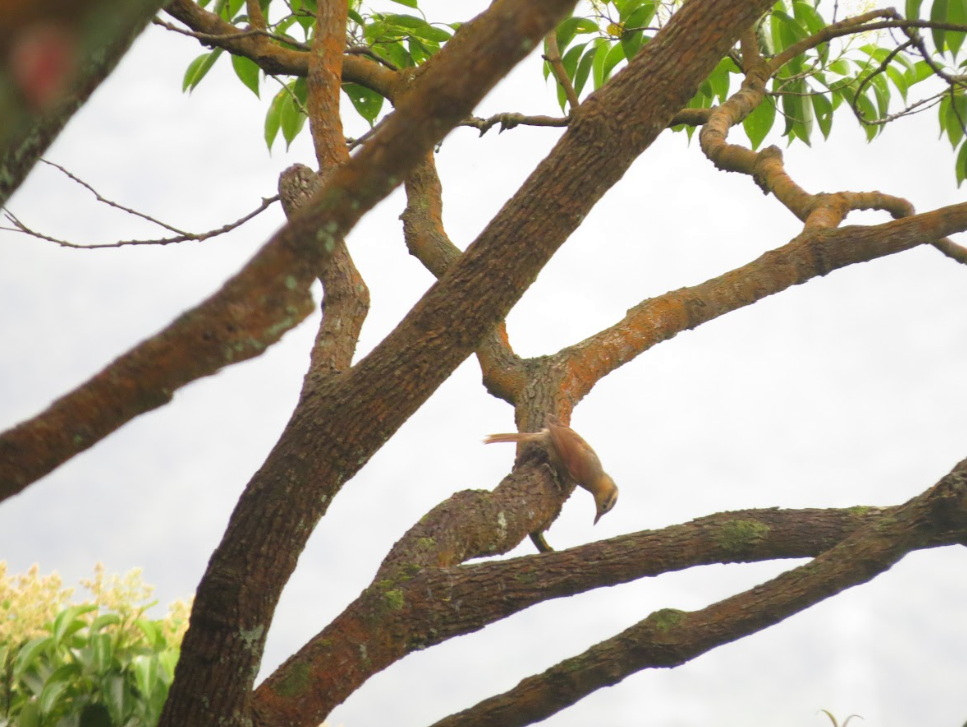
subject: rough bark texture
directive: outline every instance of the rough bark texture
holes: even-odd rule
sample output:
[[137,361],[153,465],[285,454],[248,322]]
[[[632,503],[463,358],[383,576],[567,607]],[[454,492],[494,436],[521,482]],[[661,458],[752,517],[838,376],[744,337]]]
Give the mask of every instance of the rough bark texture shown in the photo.
[[2,46],[5,56],[21,34],[46,24],[64,34],[63,42],[70,46],[73,67],[70,81],[63,91],[45,102],[42,108],[33,108],[24,95],[11,92],[9,80],[13,71],[0,65],[0,79],[3,89],[0,93],[0,194],[0,208],[4,205],[66,124],[123,57],[132,43],[163,4],[163,0],[139,0],[121,4],[90,0],[72,3],[62,2],[40,3],[12,3],[3,11]]
[[[243,494],[197,592],[191,627],[183,644],[176,678],[162,718],[161,725],[243,724],[250,718],[246,705],[274,607],[308,537],[334,495],[474,347],[465,331],[452,336],[441,336],[449,319],[438,303],[421,316],[417,308],[413,330],[339,377],[328,377],[304,391],[302,401],[276,447]],[[306,213],[298,212],[285,229],[316,227],[307,238],[282,237],[303,260],[319,260],[319,246],[329,252],[360,215],[400,182],[404,174],[451,128],[469,113],[474,103],[560,20],[574,2],[513,2],[502,0],[465,27],[426,65],[397,105],[397,111],[351,161],[334,171]],[[447,357],[434,360],[432,348],[449,352]],[[311,715],[299,715],[302,724],[319,722]],[[359,190],[358,197],[347,196],[345,189]],[[473,79],[472,83],[455,83],[454,79]],[[433,373],[420,377],[420,369]]]
[[[765,84],[781,63],[760,58],[750,28],[772,0],[687,2],[623,70],[581,104],[574,95],[566,130],[558,144],[465,252],[454,247],[443,230],[441,189],[430,150],[574,6],[574,0],[498,0],[423,67],[397,72],[345,53],[346,4],[341,0],[320,3],[313,48],[299,52],[234,27],[188,0],[173,0],[167,10],[210,43],[255,60],[264,69],[308,76],[310,128],[320,173],[299,164],[283,172],[279,188],[289,223],[222,289],[35,418],[0,436],[0,498],[11,495],[140,413],[168,402],[178,386],[259,353],[313,310],[308,288],[317,277],[324,283],[323,316],[298,405],[276,446],[246,488],[201,583],[162,726],[229,725],[315,726],[371,676],[415,650],[471,632],[544,600],[702,564],[813,556],[812,562],[695,613],[665,610],[502,694],[442,721],[440,725],[523,725],[546,718],[590,693],[641,669],[674,665],[777,622],[889,568],[911,550],[967,541],[967,466],[963,463],[928,492],[899,507],[787,512],[775,510],[724,513],[670,528],[515,560],[466,565],[468,559],[504,552],[552,525],[571,490],[560,486],[540,447],[523,447],[514,469],[493,491],[461,491],[426,514],[388,553],[371,585],[335,620],[252,692],[274,606],[309,536],[341,488],[471,353],[477,352],[489,390],[512,404],[521,430],[536,431],[550,412],[564,418],[603,376],[678,333],[834,270],[930,242],[960,253],[944,236],[967,228],[967,203],[916,216],[908,202],[879,192],[809,193],[794,182],[775,146],[756,152],[728,142],[729,130],[763,101]],[[701,148],[720,169],[746,174],[805,223],[802,234],[748,264],[695,286],[643,301],[615,325],[549,356],[526,360],[516,356],[500,323],[561,245],[635,160],[670,123],[702,123]],[[357,220],[405,178],[408,203],[403,218],[407,245],[438,280],[391,334],[355,366],[352,362],[369,295],[342,239]],[[339,116],[339,79],[360,82],[394,100],[396,109],[349,159]],[[702,81],[741,36],[745,81],[741,89],[718,108],[681,111]],[[887,209],[895,221],[868,227],[839,227],[849,210]],[[255,0],[248,1],[255,26],[265,25]]]
[[[0,498],[9,497],[138,415],[166,403],[177,388],[235,362],[257,355],[307,316],[312,307],[308,289],[320,264],[362,216],[397,186],[411,167],[456,125],[511,67],[534,46],[538,37],[574,3],[563,1],[515,5],[500,1],[478,20],[467,24],[443,50],[426,65],[394,113],[352,161],[334,172],[312,203],[288,222],[239,273],[208,299],[176,320],[161,332],[128,352],[91,380],[59,400],[46,411],[0,436]],[[453,83],[456,78],[474,81]]]

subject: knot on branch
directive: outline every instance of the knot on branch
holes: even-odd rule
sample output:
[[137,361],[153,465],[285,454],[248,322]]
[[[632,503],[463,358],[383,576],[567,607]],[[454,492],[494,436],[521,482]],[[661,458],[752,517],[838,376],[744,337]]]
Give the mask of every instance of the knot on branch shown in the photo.
[[773,145],[762,150],[757,156],[752,172],[753,179],[765,195],[771,194],[772,188],[769,179],[776,166],[781,168],[783,160],[782,151],[777,146]]
[[291,217],[293,213],[305,206],[308,201],[322,188],[322,178],[308,166],[297,163],[284,170],[280,175],[278,187],[284,212],[287,218]]

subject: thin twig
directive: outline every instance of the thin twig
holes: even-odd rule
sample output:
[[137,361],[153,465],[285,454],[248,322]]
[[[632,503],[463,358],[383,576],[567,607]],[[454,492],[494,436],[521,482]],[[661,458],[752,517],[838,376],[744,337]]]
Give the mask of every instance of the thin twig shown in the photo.
[[556,29],[552,29],[545,37],[547,53],[543,58],[549,64],[553,74],[563,89],[568,102],[571,114],[575,111],[580,102],[574,88],[563,64],[556,37]]
[[197,32],[183,29],[156,18],[152,22],[168,30],[188,36],[207,43],[220,43],[256,36],[261,36],[269,38],[303,51],[310,51],[310,46],[293,38],[273,33],[263,29],[255,28],[244,30],[228,34],[210,34]]
[[513,112],[497,113],[485,119],[472,116],[461,122],[461,126],[467,126],[479,129],[481,137],[494,126],[499,123],[501,127],[500,131],[511,129],[519,125],[546,127],[564,127],[569,125],[570,117],[554,117],[543,115],[529,116]]
[[151,240],[125,240],[112,243],[80,244],[70,242],[49,236],[31,229],[8,210],[4,210],[4,215],[14,227],[0,227],[0,230],[4,230],[23,233],[40,239],[52,242],[60,246],[77,249],[95,249],[114,248],[139,245],[164,245],[188,241],[201,241],[221,235],[235,229],[256,216],[280,199],[279,194],[269,198],[263,198],[261,205],[255,210],[249,213],[238,220],[213,230],[202,233],[184,233],[176,237]]
[[182,236],[191,234],[165,223],[136,210],[124,206],[104,197],[99,193],[89,184],[80,179],[65,168],[55,163],[45,159],[40,159],[41,162],[55,168],[61,172],[66,176],[92,193],[98,201],[127,213],[134,215]]
[[305,106],[291,88],[276,75],[274,74],[268,74],[268,77],[276,81],[291,98],[293,102],[296,106],[305,116],[309,116],[308,112]]
[[356,55],[364,55],[376,61],[394,71],[400,71],[399,67],[384,58],[380,57],[373,49],[367,46],[347,45],[346,53]]

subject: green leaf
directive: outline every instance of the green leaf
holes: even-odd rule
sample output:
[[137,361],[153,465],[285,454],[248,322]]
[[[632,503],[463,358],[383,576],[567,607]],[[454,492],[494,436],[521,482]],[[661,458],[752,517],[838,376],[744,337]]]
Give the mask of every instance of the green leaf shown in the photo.
[[[784,115],[785,125],[783,136],[792,136],[795,124],[802,119],[804,113],[802,101],[802,97],[788,94],[781,95],[782,110]],[[790,84],[785,90],[793,90],[795,84]]]
[[967,176],[967,143],[961,145],[955,164],[955,170],[958,188]]
[[71,606],[61,611],[54,619],[52,630],[53,639],[56,644],[61,644],[69,636],[81,629],[86,627],[87,623],[78,617],[84,614],[97,610],[97,606],[92,604],[85,604]]
[[289,85],[294,94],[287,94],[282,103],[280,114],[280,126],[288,149],[292,142],[302,129],[307,118],[296,102],[297,97],[303,104],[305,96],[299,94],[299,82],[305,79],[300,79]]
[[96,673],[101,674],[105,673],[110,667],[113,661],[114,652],[113,645],[113,641],[110,635],[100,633],[93,636],[90,643],[92,658],[92,666]]
[[281,90],[274,98],[266,115],[264,130],[264,137],[268,148],[271,153],[272,146],[280,127],[282,103],[287,95],[285,90]]
[[911,86],[933,76],[933,71],[925,61],[921,60],[916,62],[914,65],[914,78],[910,82]]
[[[856,97],[856,107],[865,119],[870,120],[875,120],[877,116],[876,108],[866,94],[861,94]],[[875,125],[862,124],[864,130],[868,141],[872,140],[879,131],[879,127]]]
[[136,684],[140,693],[149,697],[161,685],[160,670],[158,661],[156,657],[151,657],[144,656],[136,658],[133,664]]
[[644,28],[648,26],[655,14],[655,7],[653,3],[648,3],[635,10],[624,22],[626,29],[621,35],[620,40],[625,56],[629,60],[634,57],[647,40],[643,30],[633,30],[637,28]]
[[22,648],[21,648],[14,661],[13,670],[13,677],[14,681],[20,679],[25,672],[33,667],[35,662],[42,652],[53,645],[53,640],[51,636],[39,637],[30,641]]
[[291,96],[286,96],[282,103],[280,117],[280,125],[286,144],[286,149],[288,150],[292,142],[301,130],[305,122],[306,118],[298,108]]
[[418,8],[417,0],[392,0],[395,2],[402,5],[413,8]]
[[[967,8],[965,8],[965,0],[949,0],[948,5],[948,22],[960,25],[967,25]],[[953,56],[956,57],[967,36],[964,32],[952,31],[947,31],[946,36],[946,42]]]
[[770,36],[775,53],[778,53],[784,50],[789,46],[796,42],[800,31],[797,24],[781,9],[782,4],[781,0],[776,5],[769,18]]
[[431,41],[425,41],[421,40],[415,36],[411,36],[407,43],[410,55],[414,62],[418,65],[422,64],[439,50],[439,44]]
[[90,626],[90,633],[95,634],[105,627],[119,624],[121,620],[119,615],[115,613],[106,613],[98,616],[93,620]]
[[45,689],[52,684],[64,682],[69,682],[76,677],[80,675],[81,671],[80,665],[76,663],[67,663],[57,668],[46,678]]
[[[948,12],[948,0],[933,0],[930,18],[931,21],[941,23],[946,22]],[[936,48],[937,53],[944,53],[946,33],[942,28],[932,28],[931,32]]]
[[30,700],[24,704],[18,717],[17,723],[18,727],[39,727],[41,720],[40,708],[39,703],[35,700]]
[[445,42],[453,35],[447,31],[432,25],[425,20],[415,16],[403,14],[391,14],[384,17],[384,21],[393,29],[398,29],[404,31],[400,34],[407,35],[412,34],[425,39],[437,42]]
[[919,18],[920,8],[923,0],[906,0],[905,13],[906,17],[911,20],[918,20]]
[[399,68],[411,67],[415,65],[414,61],[407,50],[405,49],[400,41],[394,41],[375,44],[372,48],[377,55],[393,64]]
[[648,27],[656,12],[654,2],[649,2],[644,4],[629,15],[624,22],[625,27],[631,29]]
[[887,75],[900,93],[904,101],[906,102],[909,85],[904,74],[894,66],[890,65],[886,70]]
[[596,54],[597,48],[594,42],[587,44],[585,52],[577,66],[573,79],[573,83],[576,94],[580,97],[581,92],[590,74],[593,62]]
[[368,88],[352,83],[343,83],[342,90],[346,93],[356,110],[372,127],[383,105],[384,99],[380,94]]
[[795,121],[793,130],[794,134],[808,146],[811,145],[811,136],[814,124],[813,97],[808,95],[800,97],[802,117]]
[[245,56],[232,55],[232,65],[236,74],[245,86],[252,90],[255,95],[259,98],[259,80],[260,68],[255,62]]
[[763,98],[759,106],[748,115],[743,122],[743,127],[749,139],[754,150],[758,148],[773,126],[776,114],[776,110],[769,96]]
[[828,25],[812,4],[800,0],[796,0],[793,4],[794,16],[799,23],[807,28],[810,35],[815,34]]
[[557,39],[559,51],[563,53],[568,44],[572,41],[576,34],[598,32],[598,25],[592,21],[585,18],[577,17],[572,17],[563,21],[557,28]]
[[189,65],[186,71],[183,81],[183,92],[193,90],[205,76],[223,52],[221,48],[217,48],[212,51],[201,55],[194,59]]
[[848,62],[843,59],[838,59],[827,65],[828,70],[839,75],[845,76],[850,74],[850,67]]
[[128,708],[128,701],[125,686],[125,681],[123,676],[119,675],[110,675],[104,681],[102,685],[104,701],[110,714],[113,724],[119,725],[124,723],[127,716]]
[[562,63],[569,79],[574,79],[578,63],[587,43],[581,43],[573,47],[566,52],[562,58]]
[[38,700],[41,715],[45,716],[50,714],[60,698],[62,693],[67,689],[68,685],[65,681],[59,681],[48,683],[44,688]]
[[[606,61],[612,48],[610,44],[605,40],[601,38],[602,42],[598,46],[594,55],[593,68],[593,76],[594,88],[597,89],[603,85],[606,79],[605,74],[605,69]],[[615,47],[621,47],[616,42]]]
[[[964,136],[964,125],[967,124],[967,97],[960,95],[955,95],[952,101],[946,104],[946,117],[945,128],[953,149],[956,149],[958,145]],[[946,99],[951,98],[947,95]]]
[[654,3],[650,0],[615,0],[614,4],[619,9],[619,21],[624,24],[629,15],[643,5],[649,5],[654,9]]
[[878,113],[876,118],[883,118],[888,115],[890,94],[889,87],[883,75],[877,75],[872,78],[870,85],[873,89],[877,104]]
[[812,97],[812,102],[816,120],[824,139],[827,139],[831,130],[833,109],[831,102],[823,95],[817,95]]
[[719,62],[708,78],[708,82],[712,90],[714,95],[718,97],[721,102],[724,102],[728,97],[730,82],[730,69],[735,66],[734,62],[729,58],[725,58]]
[[136,624],[145,636],[148,643],[153,651],[159,651],[163,649],[167,646],[166,640],[160,622],[147,619],[137,619]]
[[612,45],[604,64],[604,81],[607,81],[616,65],[625,59],[624,46],[619,42]]

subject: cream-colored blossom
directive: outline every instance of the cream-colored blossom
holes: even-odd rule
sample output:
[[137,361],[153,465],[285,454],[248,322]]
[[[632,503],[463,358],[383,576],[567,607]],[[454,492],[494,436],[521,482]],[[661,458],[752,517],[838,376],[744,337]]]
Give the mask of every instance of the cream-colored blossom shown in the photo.
[[[150,600],[155,588],[142,582],[141,569],[133,569],[123,576],[105,573],[103,564],[96,564],[93,578],[81,579],[81,584],[90,596],[82,600],[74,599],[74,588],[64,588],[60,577],[56,572],[45,576],[39,575],[39,566],[35,564],[24,574],[8,575],[6,561],[0,561],[0,644],[18,644],[49,633],[49,627],[59,612],[71,604],[94,605],[95,609],[79,617],[89,625],[100,615],[111,613],[119,615],[120,623],[111,627],[118,640],[137,641],[144,637],[136,623],[153,604]],[[179,644],[187,628],[192,600],[172,602],[167,613],[160,620],[162,631],[169,646]]]

